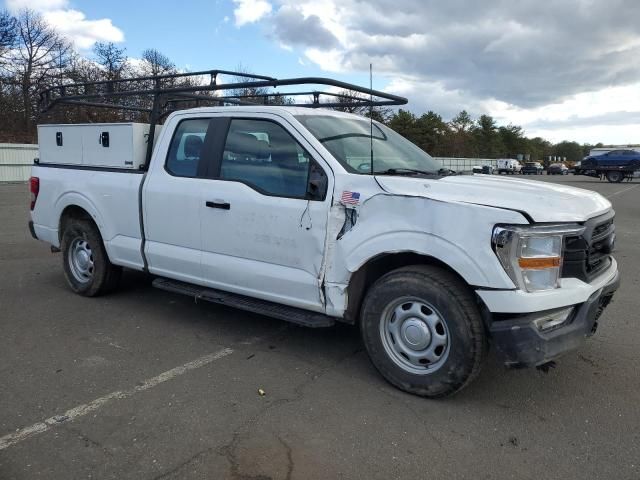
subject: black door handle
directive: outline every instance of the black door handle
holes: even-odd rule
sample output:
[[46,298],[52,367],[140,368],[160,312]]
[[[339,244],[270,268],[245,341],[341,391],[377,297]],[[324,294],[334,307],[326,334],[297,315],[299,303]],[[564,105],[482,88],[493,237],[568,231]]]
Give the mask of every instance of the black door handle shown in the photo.
[[206,201],[206,207],[213,208],[217,208],[225,210],[230,210],[230,203],[226,202],[218,202]]

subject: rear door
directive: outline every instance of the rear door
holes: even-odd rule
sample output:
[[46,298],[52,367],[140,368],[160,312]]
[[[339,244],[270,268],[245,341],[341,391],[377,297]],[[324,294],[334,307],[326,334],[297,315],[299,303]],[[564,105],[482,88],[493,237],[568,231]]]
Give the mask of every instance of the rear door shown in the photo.
[[151,273],[195,283],[202,283],[201,223],[203,190],[211,180],[207,179],[211,156],[210,141],[215,134],[210,116],[175,116],[163,129],[173,134],[168,136],[163,136],[156,146],[156,152],[144,185],[143,200],[144,225],[146,240],[145,251]]
[[235,118],[225,117],[226,133],[222,138],[214,158],[215,179],[209,181],[202,191],[202,260],[204,281],[212,287],[321,312],[324,307],[321,291],[321,281],[327,223],[333,180],[327,165],[316,155],[311,155],[312,147],[285,121],[276,115],[258,114]]

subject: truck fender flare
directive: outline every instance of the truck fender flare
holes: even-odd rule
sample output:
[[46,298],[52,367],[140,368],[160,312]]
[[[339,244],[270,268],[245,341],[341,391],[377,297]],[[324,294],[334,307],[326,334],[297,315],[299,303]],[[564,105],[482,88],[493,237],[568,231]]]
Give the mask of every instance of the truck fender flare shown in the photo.
[[[99,211],[91,200],[80,192],[67,192],[57,200],[55,206],[56,217],[58,220],[58,226],[65,209],[69,207],[79,207],[88,213],[95,223],[104,242],[109,241],[107,228]],[[57,235],[61,235],[59,231]]]

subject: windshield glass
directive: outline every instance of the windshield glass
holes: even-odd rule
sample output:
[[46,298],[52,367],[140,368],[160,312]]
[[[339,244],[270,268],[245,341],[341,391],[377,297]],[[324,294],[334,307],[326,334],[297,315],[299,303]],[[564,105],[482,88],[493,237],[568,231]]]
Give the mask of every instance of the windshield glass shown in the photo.
[[[326,115],[298,115],[297,118],[349,172],[367,174],[371,173],[371,153],[370,122],[365,119],[348,118]],[[373,127],[373,171],[378,173],[392,171],[416,170],[436,174],[441,167],[431,156],[397,133],[381,124],[374,122]]]

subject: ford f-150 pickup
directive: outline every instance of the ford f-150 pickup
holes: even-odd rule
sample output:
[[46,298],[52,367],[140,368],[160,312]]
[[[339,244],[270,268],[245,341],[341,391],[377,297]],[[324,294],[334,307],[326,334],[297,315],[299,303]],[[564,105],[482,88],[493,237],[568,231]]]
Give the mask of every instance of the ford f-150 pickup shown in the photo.
[[378,371],[397,388],[426,397],[446,396],[460,390],[478,374],[491,344],[505,364],[512,367],[543,366],[580,344],[595,331],[598,320],[620,283],[616,261],[611,255],[615,241],[614,212],[609,201],[595,192],[547,183],[483,175],[441,176],[437,161],[386,126],[352,114],[322,109],[255,105],[194,108],[169,114],[156,139],[147,169],[141,147],[149,127],[141,124],[43,125],[39,129],[40,157],[32,168],[30,229],[34,237],[61,251],[63,272],[72,291],[89,297],[114,291],[124,267],[150,273],[157,287],[315,327],[330,326],[339,321],[358,325],[368,354]]

